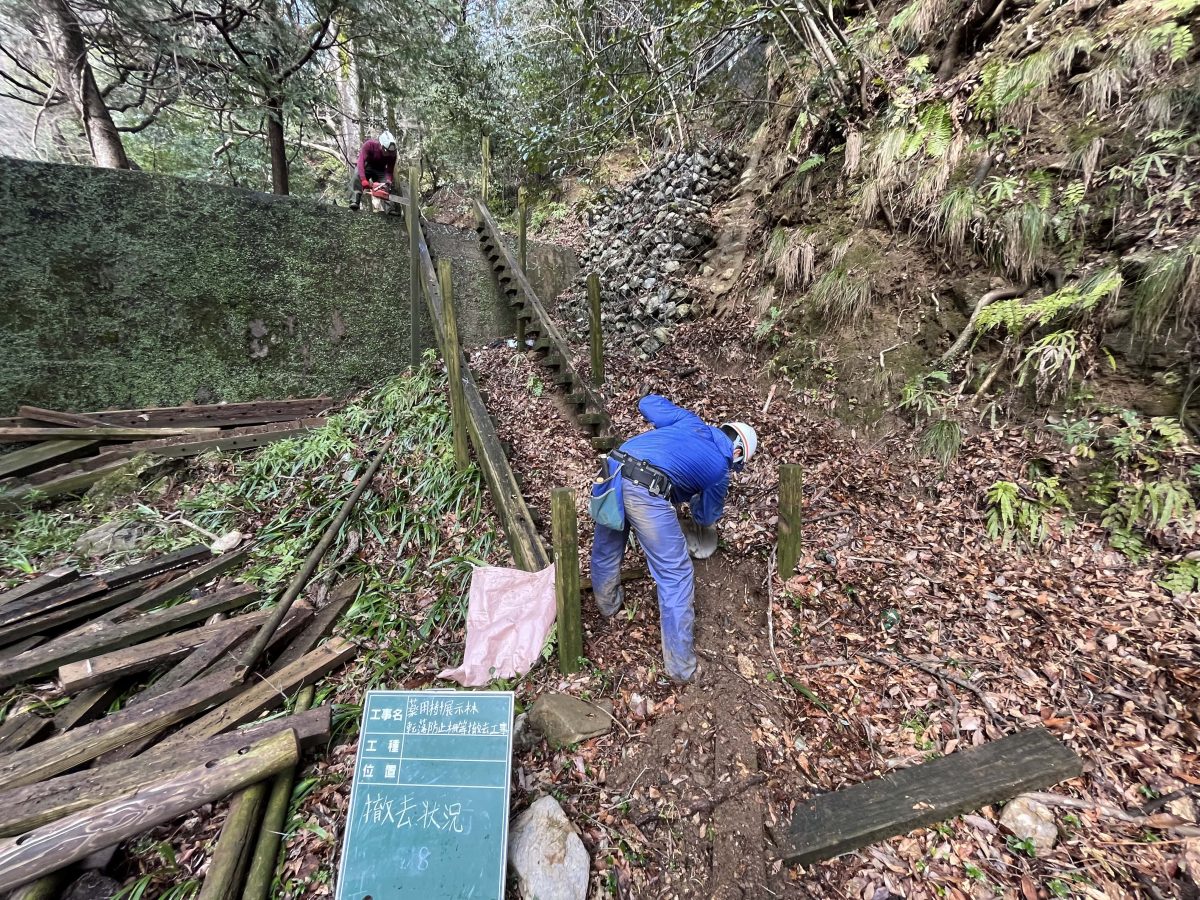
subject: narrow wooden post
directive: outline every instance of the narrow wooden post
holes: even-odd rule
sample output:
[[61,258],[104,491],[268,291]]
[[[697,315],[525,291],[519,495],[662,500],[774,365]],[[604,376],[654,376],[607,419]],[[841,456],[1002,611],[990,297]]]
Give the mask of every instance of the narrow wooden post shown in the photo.
[[568,488],[557,488],[552,491],[552,534],[554,553],[559,665],[561,674],[576,673],[583,652],[582,640],[578,532],[576,508],[573,491]]
[[[275,776],[266,805],[261,828],[252,856],[243,894],[241,900],[267,900],[276,869],[280,847],[290,807],[296,772],[295,768],[287,768]],[[315,688],[311,686],[304,689],[298,696],[295,707],[296,713],[301,713],[310,708],[315,696]]]
[[243,790],[233,797],[210,864],[197,900],[236,900],[241,896],[243,877],[254,849],[253,837],[259,826],[268,792],[268,782],[264,780]]
[[521,269],[527,274],[527,201],[526,189],[522,186],[518,188],[518,256]]
[[590,273],[587,279],[587,290],[589,299],[590,313],[591,362],[593,382],[597,387],[603,385],[605,379],[604,364],[603,335],[601,321],[601,297],[599,277],[596,273]]
[[451,261],[447,259],[439,259],[437,263],[445,337],[444,349],[450,390],[454,454],[458,471],[464,471],[470,464],[466,419],[467,415],[461,369],[462,358],[453,297]]
[[421,305],[421,261],[419,247],[420,220],[419,199],[420,173],[416,166],[409,169],[409,192],[407,210],[408,229],[410,253],[409,257],[410,275],[409,289],[410,299],[410,366],[415,369],[419,366],[421,354],[419,326],[419,312]]
[[777,561],[780,577],[785,582],[793,575],[801,554],[802,546],[802,515],[803,467],[799,465],[786,464],[779,467],[779,493]]
[[481,196],[482,202],[486,205],[488,201],[489,191],[490,147],[490,136],[484,135],[482,138],[482,163]]

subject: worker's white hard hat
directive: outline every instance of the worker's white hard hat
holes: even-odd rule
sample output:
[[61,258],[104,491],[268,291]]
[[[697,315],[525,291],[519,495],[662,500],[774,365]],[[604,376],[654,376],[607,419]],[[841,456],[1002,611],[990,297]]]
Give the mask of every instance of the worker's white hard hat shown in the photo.
[[734,442],[734,464],[743,464],[751,459],[757,448],[757,435],[754,429],[746,423],[738,422],[727,422],[720,427]]
[[378,140],[382,147],[386,149],[393,149],[396,145],[396,140],[390,131],[385,130],[379,135]]

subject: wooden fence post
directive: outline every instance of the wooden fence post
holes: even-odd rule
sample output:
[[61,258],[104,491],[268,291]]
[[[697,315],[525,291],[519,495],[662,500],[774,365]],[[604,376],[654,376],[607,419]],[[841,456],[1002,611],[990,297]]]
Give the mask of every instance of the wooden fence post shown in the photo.
[[[521,270],[527,274],[527,197],[525,188],[521,186],[518,190],[518,253]],[[516,341],[518,351],[522,352],[526,350],[526,320],[522,318],[518,309],[516,328]]]
[[482,139],[481,155],[482,159],[481,198],[484,205],[486,206],[488,202],[489,190],[490,150],[490,136],[484,135]]
[[570,674],[578,671],[580,658],[583,652],[582,640],[578,532],[576,508],[573,491],[568,488],[557,488],[552,491],[552,533],[554,554],[559,666],[561,674]]
[[778,547],[777,552],[777,566],[782,581],[786,582],[794,573],[801,554],[802,546],[802,517],[803,467],[799,465],[785,464],[780,466],[779,472]]
[[521,269],[527,274],[527,199],[526,190],[523,186],[518,188],[518,198],[517,202],[518,212],[518,256]]
[[410,281],[409,285],[410,301],[410,366],[415,369],[419,366],[421,353],[419,327],[420,296],[422,288],[419,243],[420,222],[419,201],[419,191],[420,179],[419,170],[414,166],[409,169],[409,191],[407,213],[410,250]]
[[459,471],[464,471],[470,464],[466,419],[467,415],[461,369],[462,360],[453,294],[451,263],[450,259],[439,259],[437,263],[446,344],[444,348],[450,391],[454,450],[456,465]]
[[601,297],[599,277],[596,273],[590,273],[587,278],[587,290],[589,299],[590,313],[591,362],[593,384],[598,387],[603,385],[605,379],[603,337],[601,318]]

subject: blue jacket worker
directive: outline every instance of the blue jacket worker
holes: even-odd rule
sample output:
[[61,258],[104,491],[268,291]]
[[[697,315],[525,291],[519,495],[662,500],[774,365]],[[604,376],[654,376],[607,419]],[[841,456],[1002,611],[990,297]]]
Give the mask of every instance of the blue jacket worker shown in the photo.
[[698,668],[694,648],[694,576],[686,540],[675,506],[687,502],[696,525],[711,528],[722,514],[731,471],[739,471],[756,450],[757,434],[748,424],[733,422],[715,428],[662,396],[648,394],[639,403],[640,414],[655,428],[630,439],[609,454],[608,472],[623,498],[624,528],[620,530],[597,523],[591,559],[591,575],[595,599],[602,615],[612,618],[623,604],[620,570],[630,529],[637,537],[657,586],[664,659],[668,675],[677,682],[690,682]]

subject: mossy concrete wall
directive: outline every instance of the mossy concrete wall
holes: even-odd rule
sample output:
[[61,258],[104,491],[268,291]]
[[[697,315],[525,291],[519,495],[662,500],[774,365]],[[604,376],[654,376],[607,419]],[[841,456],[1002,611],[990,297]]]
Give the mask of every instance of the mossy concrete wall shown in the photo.
[[[316,203],[160,176],[39,163],[0,157],[0,415],[10,414],[21,401],[63,410],[344,393],[405,369],[409,352],[408,249],[403,222]],[[431,252],[453,257],[464,343],[480,343],[512,333],[511,311],[497,299],[473,233],[439,233]],[[424,329],[424,346],[431,346],[432,335]]]

